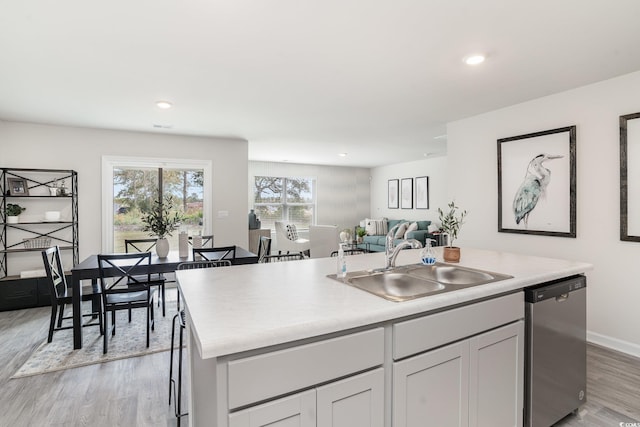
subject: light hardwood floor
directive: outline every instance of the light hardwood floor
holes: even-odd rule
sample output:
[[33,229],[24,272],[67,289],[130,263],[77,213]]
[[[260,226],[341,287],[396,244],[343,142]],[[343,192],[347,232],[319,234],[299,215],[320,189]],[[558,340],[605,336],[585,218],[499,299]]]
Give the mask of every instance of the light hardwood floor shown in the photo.
[[[31,353],[46,338],[50,308],[38,308],[0,313],[0,426],[176,426],[173,408],[168,406],[168,375],[169,353],[165,352],[19,379],[9,379]],[[578,412],[563,419],[558,426],[618,426],[622,423],[640,423],[640,359],[595,346],[588,345],[588,401]],[[183,425],[187,425],[189,417],[183,417]],[[97,333],[92,327],[90,333]]]

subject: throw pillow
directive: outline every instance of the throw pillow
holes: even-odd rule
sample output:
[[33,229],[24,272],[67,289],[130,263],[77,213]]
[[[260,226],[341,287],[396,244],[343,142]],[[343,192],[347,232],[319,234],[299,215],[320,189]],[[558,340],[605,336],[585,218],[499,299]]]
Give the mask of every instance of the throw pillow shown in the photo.
[[396,232],[394,236],[395,239],[403,239],[405,238],[405,234],[407,230],[407,222],[403,223],[398,227]]
[[290,240],[294,241],[298,239],[298,235],[296,226],[293,224],[287,224],[286,226],[287,234],[287,238]]
[[367,218],[366,220],[365,229],[368,235],[372,236],[375,235],[387,235],[387,221],[384,219],[379,220]]
[[411,231],[413,231],[418,230],[418,226],[417,222],[412,222],[406,229],[406,231],[404,236],[405,240],[407,238],[407,234]]

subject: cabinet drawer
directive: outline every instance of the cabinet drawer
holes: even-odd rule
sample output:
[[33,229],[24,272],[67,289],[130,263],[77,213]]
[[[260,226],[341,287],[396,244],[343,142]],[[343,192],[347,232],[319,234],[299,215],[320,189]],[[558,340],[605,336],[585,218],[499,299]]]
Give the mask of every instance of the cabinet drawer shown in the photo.
[[382,365],[384,357],[384,331],[382,327],[371,330],[326,340],[228,362],[228,388],[229,408],[232,409],[271,398],[305,388],[377,366]]
[[506,324],[524,317],[524,308],[523,291],[513,294],[430,315],[420,318],[398,323],[393,326],[393,356],[396,360],[434,348]]

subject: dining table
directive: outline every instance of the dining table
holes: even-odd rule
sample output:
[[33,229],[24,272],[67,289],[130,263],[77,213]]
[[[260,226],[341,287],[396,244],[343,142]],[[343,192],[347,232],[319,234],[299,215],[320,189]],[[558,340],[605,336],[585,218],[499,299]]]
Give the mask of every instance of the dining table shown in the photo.
[[[91,280],[95,288],[100,277],[100,270],[98,264],[98,255],[94,254],[89,256],[71,269],[72,304],[73,308],[73,331],[74,349],[78,349],[82,348],[82,315],[81,311],[82,293],[82,280]],[[192,261],[192,252],[186,257],[180,257],[178,251],[170,251],[167,257],[161,258],[154,253],[152,255],[150,265],[139,265],[131,272],[136,274],[159,273],[170,273],[174,272],[179,264]],[[221,259],[229,259],[233,265],[242,264],[253,264],[258,262],[258,255],[251,252],[243,248],[236,246],[235,258],[231,258],[230,254],[226,251],[221,251],[220,254]],[[216,252],[210,254],[215,257]]]

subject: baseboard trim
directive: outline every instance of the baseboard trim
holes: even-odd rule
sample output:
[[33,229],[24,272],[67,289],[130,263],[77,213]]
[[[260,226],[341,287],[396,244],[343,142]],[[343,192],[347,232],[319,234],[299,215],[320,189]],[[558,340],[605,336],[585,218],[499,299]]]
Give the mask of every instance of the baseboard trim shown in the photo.
[[594,344],[605,347],[640,358],[640,345],[608,336],[600,334],[593,332],[587,331],[587,341]]

